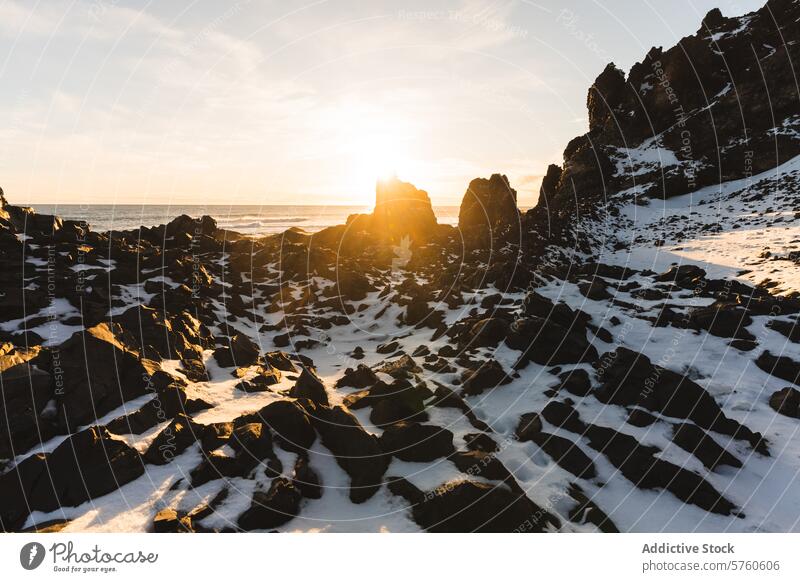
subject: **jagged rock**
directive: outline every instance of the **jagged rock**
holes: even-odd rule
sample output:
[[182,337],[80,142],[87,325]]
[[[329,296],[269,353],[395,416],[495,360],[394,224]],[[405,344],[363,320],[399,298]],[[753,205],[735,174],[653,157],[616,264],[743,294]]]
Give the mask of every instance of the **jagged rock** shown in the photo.
[[303,497],[310,499],[318,499],[322,497],[322,482],[318,474],[310,465],[308,457],[304,454],[299,454],[296,463],[295,462],[293,485],[302,493]]
[[691,453],[701,461],[709,470],[714,470],[720,465],[724,465],[739,468],[743,465],[737,458],[722,447],[709,435],[699,427],[688,423],[684,423],[673,427],[672,440],[681,448]]
[[379,378],[372,369],[365,365],[359,364],[356,369],[347,368],[342,378],[337,381],[336,386],[338,388],[348,387],[359,388],[366,388],[378,382]]
[[517,206],[517,193],[510,185],[507,176],[499,174],[493,174],[489,179],[477,178],[471,181],[463,198],[459,212],[459,227],[465,239],[471,246],[488,248],[492,241],[511,232],[516,233],[519,240],[520,224],[520,215]]
[[37,361],[50,372],[54,382],[63,384],[55,395],[57,410],[65,426],[72,427],[90,424],[100,416],[116,408],[127,401],[145,394],[152,389],[151,379],[157,370],[157,363],[141,358],[116,338],[123,333],[119,326],[103,323],[81,332],[77,332],[57,348],[58,354],[57,367],[52,359],[39,356]]
[[270,529],[281,526],[295,517],[298,513],[302,495],[300,490],[296,488],[290,480],[283,478],[274,478],[267,492],[259,491],[254,492],[251,505],[238,519],[238,525],[242,530],[247,531]]
[[576,330],[564,327],[553,320],[547,320],[537,316],[530,316],[515,320],[510,332],[505,342],[508,347],[521,351],[520,362],[531,360],[542,365],[557,365],[581,363],[594,361],[598,358],[597,350],[589,344],[584,330]]
[[700,427],[749,441],[752,446],[761,452],[766,452],[766,443],[761,435],[752,431],[734,420],[727,417],[711,395],[703,388],[688,378],[670,370],[652,364],[646,356],[621,347],[615,351],[604,355],[597,364],[601,388],[594,393],[601,402],[628,406],[635,405],[672,417],[691,420]]
[[147,463],[158,465],[167,464],[198,440],[204,431],[204,427],[195,423],[188,417],[184,415],[179,415],[166,426],[151,443],[143,457]]
[[463,394],[471,396],[480,394],[486,390],[494,388],[510,383],[512,380],[500,364],[494,360],[488,360],[480,365],[476,370],[467,370],[462,377],[463,387]]
[[382,478],[389,463],[389,459],[380,447],[376,438],[365,431],[356,418],[340,407],[317,406],[306,400],[308,407],[308,414],[322,440],[322,444],[332,452],[340,467],[351,477],[350,500],[354,503],[361,503],[372,497],[380,487]]
[[469,332],[472,338],[472,345],[478,347],[495,347],[506,338],[510,329],[510,324],[504,319],[497,317],[490,317],[482,320],[476,323]]
[[[443,484],[435,490],[414,498],[423,500],[412,507],[414,521],[429,532],[473,533],[482,533],[539,532],[560,527],[558,519],[532,502],[525,496],[502,487],[471,481],[460,481]],[[402,489],[395,483],[395,490]],[[406,487],[406,495],[410,495]]]
[[326,389],[321,379],[313,372],[308,368],[303,368],[302,373],[290,391],[289,396],[293,398],[303,398],[308,399],[317,404],[327,406],[329,402]]
[[258,345],[245,335],[240,333],[236,333],[229,338],[228,346],[217,348],[214,352],[214,356],[218,364],[222,367],[244,367],[256,364],[258,360],[260,352]]
[[111,492],[142,475],[144,471],[144,463],[136,451],[122,442],[113,438],[105,428],[94,426],[70,436],[49,454],[32,455],[0,478],[0,489],[4,500],[0,512],[5,530],[20,528],[29,511],[51,512],[61,507],[76,506]]

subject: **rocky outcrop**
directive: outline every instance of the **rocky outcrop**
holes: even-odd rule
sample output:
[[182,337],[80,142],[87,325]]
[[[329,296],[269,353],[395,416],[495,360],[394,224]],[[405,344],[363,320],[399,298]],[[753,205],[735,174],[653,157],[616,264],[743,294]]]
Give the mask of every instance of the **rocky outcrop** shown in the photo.
[[517,193],[511,186],[507,177],[500,174],[493,174],[489,179],[477,178],[471,181],[460,205],[458,226],[466,243],[472,248],[490,248],[493,242],[498,243],[510,239],[518,243],[520,239],[520,216],[517,204]]

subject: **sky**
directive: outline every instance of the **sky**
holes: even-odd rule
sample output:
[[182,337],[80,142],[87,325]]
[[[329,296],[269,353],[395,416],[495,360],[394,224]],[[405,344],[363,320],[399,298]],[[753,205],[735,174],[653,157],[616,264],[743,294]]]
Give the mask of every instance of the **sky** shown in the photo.
[[609,61],[626,71],[653,46],[668,47],[698,30],[702,17],[714,6],[730,17],[758,9],[765,0],[561,0],[405,0],[129,1],[97,0],[0,1],[0,185],[11,203],[200,204],[368,204],[374,201],[375,179],[392,173],[429,192],[434,205],[458,205],[471,179],[504,172],[518,192],[520,206],[533,206],[548,163],[559,163],[568,140],[587,131],[586,89]]

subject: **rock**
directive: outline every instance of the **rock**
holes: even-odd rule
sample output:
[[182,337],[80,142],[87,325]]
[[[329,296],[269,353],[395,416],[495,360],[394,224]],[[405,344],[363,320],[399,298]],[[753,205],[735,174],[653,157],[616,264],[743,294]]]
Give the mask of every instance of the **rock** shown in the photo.
[[302,496],[300,490],[296,488],[290,480],[280,477],[273,479],[268,492],[258,491],[254,492],[251,505],[238,519],[238,525],[243,531],[266,530],[281,526],[297,516]]
[[619,533],[618,529],[611,519],[588,497],[584,493],[578,485],[571,483],[568,489],[568,494],[576,501],[576,505],[570,510],[569,515],[570,521],[580,524],[590,523],[594,525],[603,533]]
[[674,426],[672,438],[673,442],[683,449],[697,457],[708,469],[713,470],[722,465],[738,468],[742,467],[742,463],[733,455],[720,446],[713,438],[700,428],[687,422]]
[[[419,190],[409,183],[403,182],[395,177],[384,180],[379,180],[376,187],[376,202],[374,211],[364,223],[370,231],[380,238],[392,242],[399,241],[403,245],[403,237],[409,237],[406,244],[423,242],[430,239],[437,227],[437,222],[427,192]],[[358,227],[353,225],[354,230]]]
[[651,414],[639,408],[634,408],[630,411],[626,421],[627,423],[637,427],[644,427],[649,426],[657,422],[657,418]]
[[229,338],[228,346],[217,348],[214,352],[214,357],[219,365],[224,368],[233,367],[245,367],[253,365],[257,363],[260,353],[259,347],[249,338],[243,334],[237,332]]
[[608,291],[608,286],[606,282],[599,278],[594,278],[589,282],[583,282],[578,284],[578,289],[581,294],[589,299],[600,301],[610,299],[613,297]]
[[305,452],[311,447],[316,438],[316,433],[305,409],[296,402],[282,400],[270,403],[254,414],[254,418],[263,422],[273,430],[278,436],[278,441],[284,449],[296,452]]
[[752,323],[752,319],[745,309],[733,304],[716,304],[708,307],[692,309],[690,313],[690,325],[696,329],[703,329],[716,336],[727,338],[736,338],[742,340],[752,340],[756,338],[745,328]]
[[347,368],[342,378],[337,381],[336,386],[338,388],[351,387],[360,389],[369,387],[378,382],[379,378],[372,369],[365,365],[359,364],[355,370],[351,368]]
[[655,281],[660,282],[671,282],[678,286],[686,289],[690,289],[698,287],[700,283],[706,276],[706,271],[695,265],[691,265],[687,264],[673,267],[667,271],[655,277]]
[[458,469],[472,477],[481,477],[486,479],[502,481],[504,482],[515,491],[521,491],[518,485],[509,471],[495,455],[481,451],[475,450],[466,452],[460,451],[452,454],[449,458]]
[[167,464],[198,440],[205,430],[202,426],[195,423],[188,417],[181,414],[171,421],[154,439],[143,456],[144,460],[148,463],[158,465]]
[[397,422],[412,421],[424,422],[429,418],[424,409],[424,404],[412,395],[408,397],[398,397],[381,399],[373,404],[370,416],[370,420],[375,426],[384,427]]
[[322,497],[322,483],[318,474],[310,465],[309,460],[307,455],[299,454],[296,463],[295,462],[293,485],[302,493],[303,497],[310,499],[318,499]]
[[308,368],[304,367],[300,376],[290,391],[289,396],[293,398],[303,398],[308,399],[319,405],[327,406],[329,402],[326,389],[321,379],[312,371]]
[[280,371],[273,368],[266,368],[263,366],[259,367],[257,375],[249,380],[243,380],[236,385],[236,388],[248,393],[269,391],[271,386],[279,383],[281,379]]
[[522,414],[515,432],[517,439],[524,442],[532,440],[536,435],[542,431],[542,422],[539,414],[534,412]]
[[791,387],[787,387],[773,393],[769,400],[769,405],[778,413],[791,418],[800,418],[800,391]]
[[472,339],[471,345],[478,347],[495,347],[506,338],[510,329],[510,324],[504,319],[497,317],[492,317],[481,320],[473,326],[470,332]]
[[428,462],[447,455],[453,452],[453,435],[451,431],[432,425],[423,425],[416,423],[401,422],[388,426],[378,440],[383,451],[388,455],[392,455],[403,461],[418,462]]
[[492,359],[487,361],[482,364],[475,370],[467,370],[462,377],[463,386],[462,393],[469,396],[481,394],[484,390],[495,388],[510,383],[512,380],[498,362]]
[[54,388],[50,375],[27,363],[27,361],[13,365],[12,361],[19,361],[11,344],[6,344],[2,347],[10,357],[1,359],[3,369],[0,373],[0,385],[2,389],[2,398],[0,398],[0,459],[12,458],[25,452],[35,445],[47,440],[58,431],[52,422],[42,418],[42,413],[54,396]]
[[769,374],[800,386],[800,363],[786,356],[774,356],[769,351],[765,351],[757,358],[755,362],[758,367]]
[[279,371],[293,373],[298,371],[285,352],[278,351],[272,351],[274,352],[269,352],[264,355],[264,360],[271,368]]
[[515,321],[505,342],[508,347],[521,351],[520,362],[531,360],[541,365],[557,365],[581,363],[595,361],[598,356],[597,351],[586,339],[585,331],[566,328],[552,320],[547,320],[537,316],[529,316]]
[[459,213],[459,228],[466,238],[471,238],[475,232],[482,234],[481,241],[490,241],[510,227],[519,230],[520,217],[517,205],[517,192],[510,186],[507,176],[499,174],[493,174],[489,179],[477,178],[471,181],[463,198]]
[[464,440],[469,450],[475,450],[490,453],[498,452],[499,448],[496,442],[488,435],[484,433],[470,433],[463,436]]
[[55,494],[47,503],[31,508],[43,511],[51,511],[61,506],[76,506],[116,490],[123,485],[144,474],[145,470],[143,461],[135,449],[116,439],[103,427],[93,426],[71,436],[57,447],[45,458]]
[[602,127],[617,116],[614,111],[622,101],[626,87],[625,74],[612,63],[609,63],[590,88],[587,97],[587,106],[589,118],[589,130]]
[[412,514],[416,523],[430,532],[465,533],[475,532],[482,533],[540,532],[560,527],[557,518],[538,506],[522,495],[510,491],[504,487],[471,481],[458,481],[443,484],[438,488],[423,495],[423,500],[412,508]]
[[387,374],[396,379],[412,379],[414,375],[422,372],[422,368],[408,355],[403,355],[396,360],[387,363],[377,370],[379,372]]
[[573,395],[582,397],[590,394],[592,389],[588,372],[583,369],[575,369],[568,372],[564,372],[558,376],[561,382],[557,390],[565,390]]
[[563,437],[539,431],[531,433],[531,439],[562,468],[579,478],[590,479],[596,477],[596,469],[591,459],[572,441]]
[[322,440],[322,444],[330,450],[336,458],[338,465],[351,477],[350,500],[354,503],[361,503],[372,497],[380,487],[382,478],[389,463],[389,459],[380,447],[376,438],[365,431],[356,418],[341,407],[330,408],[309,403],[308,414]]
[[[62,383],[61,389],[56,395],[57,410],[65,427],[83,426],[92,423],[99,417],[118,407],[127,401],[145,394],[152,389],[151,379],[157,370],[157,363],[143,359],[116,338],[124,333],[119,326],[104,323],[72,335],[68,340],[57,347],[59,372],[53,381]],[[39,358],[43,365],[53,367],[53,360],[49,358]]]
[[752,447],[766,453],[766,445],[761,435],[753,432],[733,419],[728,418],[710,394],[700,386],[688,378],[670,370],[653,365],[646,356],[621,347],[615,351],[604,355],[598,363],[598,376],[603,386],[594,393],[601,402],[628,406],[637,405],[647,410],[658,412],[666,416],[691,420],[700,427],[749,441]]

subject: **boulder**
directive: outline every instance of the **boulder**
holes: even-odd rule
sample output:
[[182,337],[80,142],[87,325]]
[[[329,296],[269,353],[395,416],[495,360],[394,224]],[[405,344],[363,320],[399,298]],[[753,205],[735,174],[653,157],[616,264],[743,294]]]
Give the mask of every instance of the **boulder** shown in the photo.
[[445,483],[438,488],[422,495],[422,501],[412,507],[412,515],[415,522],[429,532],[464,533],[491,533],[540,532],[558,528],[560,524],[557,518],[532,502],[525,496],[511,491],[503,486],[497,486],[475,481],[468,480]]
[[290,480],[281,477],[273,479],[268,492],[254,491],[250,508],[241,515],[238,520],[239,527],[244,531],[267,530],[283,525],[298,515],[302,494]]
[[245,367],[253,365],[257,363],[260,352],[258,345],[245,335],[237,332],[229,338],[228,346],[217,348],[214,352],[214,356],[217,362],[220,366],[225,368],[232,367]]
[[517,204],[517,193],[510,185],[507,176],[499,174],[493,174],[489,179],[477,178],[471,181],[463,198],[459,212],[459,229],[464,233],[480,232],[490,240],[508,228],[515,226],[519,228],[520,216]]
[[351,477],[350,500],[354,503],[361,503],[372,497],[378,490],[390,459],[382,450],[376,437],[366,432],[356,418],[341,407],[316,406],[309,401],[305,401],[311,421],[321,437],[322,443],[336,458],[338,465]]
[[479,365],[478,369],[470,370],[466,370],[462,378],[463,387],[462,391],[464,395],[470,396],[480,394],[486,390],[494,388],[510,383],[512,380],[500,364],[496,360],[490,359]]
[[520,363],[524,363],[530,360],[542,365],[558,365],[591,362],[597,359],[598,355],[597,351],[588,341],[584,330],[573,329],[565,327],[557,323],[552,319],[547,319],[537,316],[530,316],[515,320],[505,343],[510,348],[521,351]]
[[800,386],[800,363],[787,356],[775,356],[768,351],[765,351],[757,358],[755,362],[758,367],[769,374],[786,381],[794,383],[796,385]]
[[428,462],[448,455],[453,452],[453,435],[451,431],[436,426],[405,422],[400,422],[387,427],[379,439],[379,443],[383,451],[388,455],[392,455],[403,461],[420,462]]
[[792,418],[800,418],[800,391],[791,387],[786,387],[773,393],[769,400],[770,407],[780,414]]
[[319,405],[327,406],[329,402],[326,389],[322,381],[311,369],[304,367],[300,376],[289,392],[289,397],[301,399],[307,399]]

